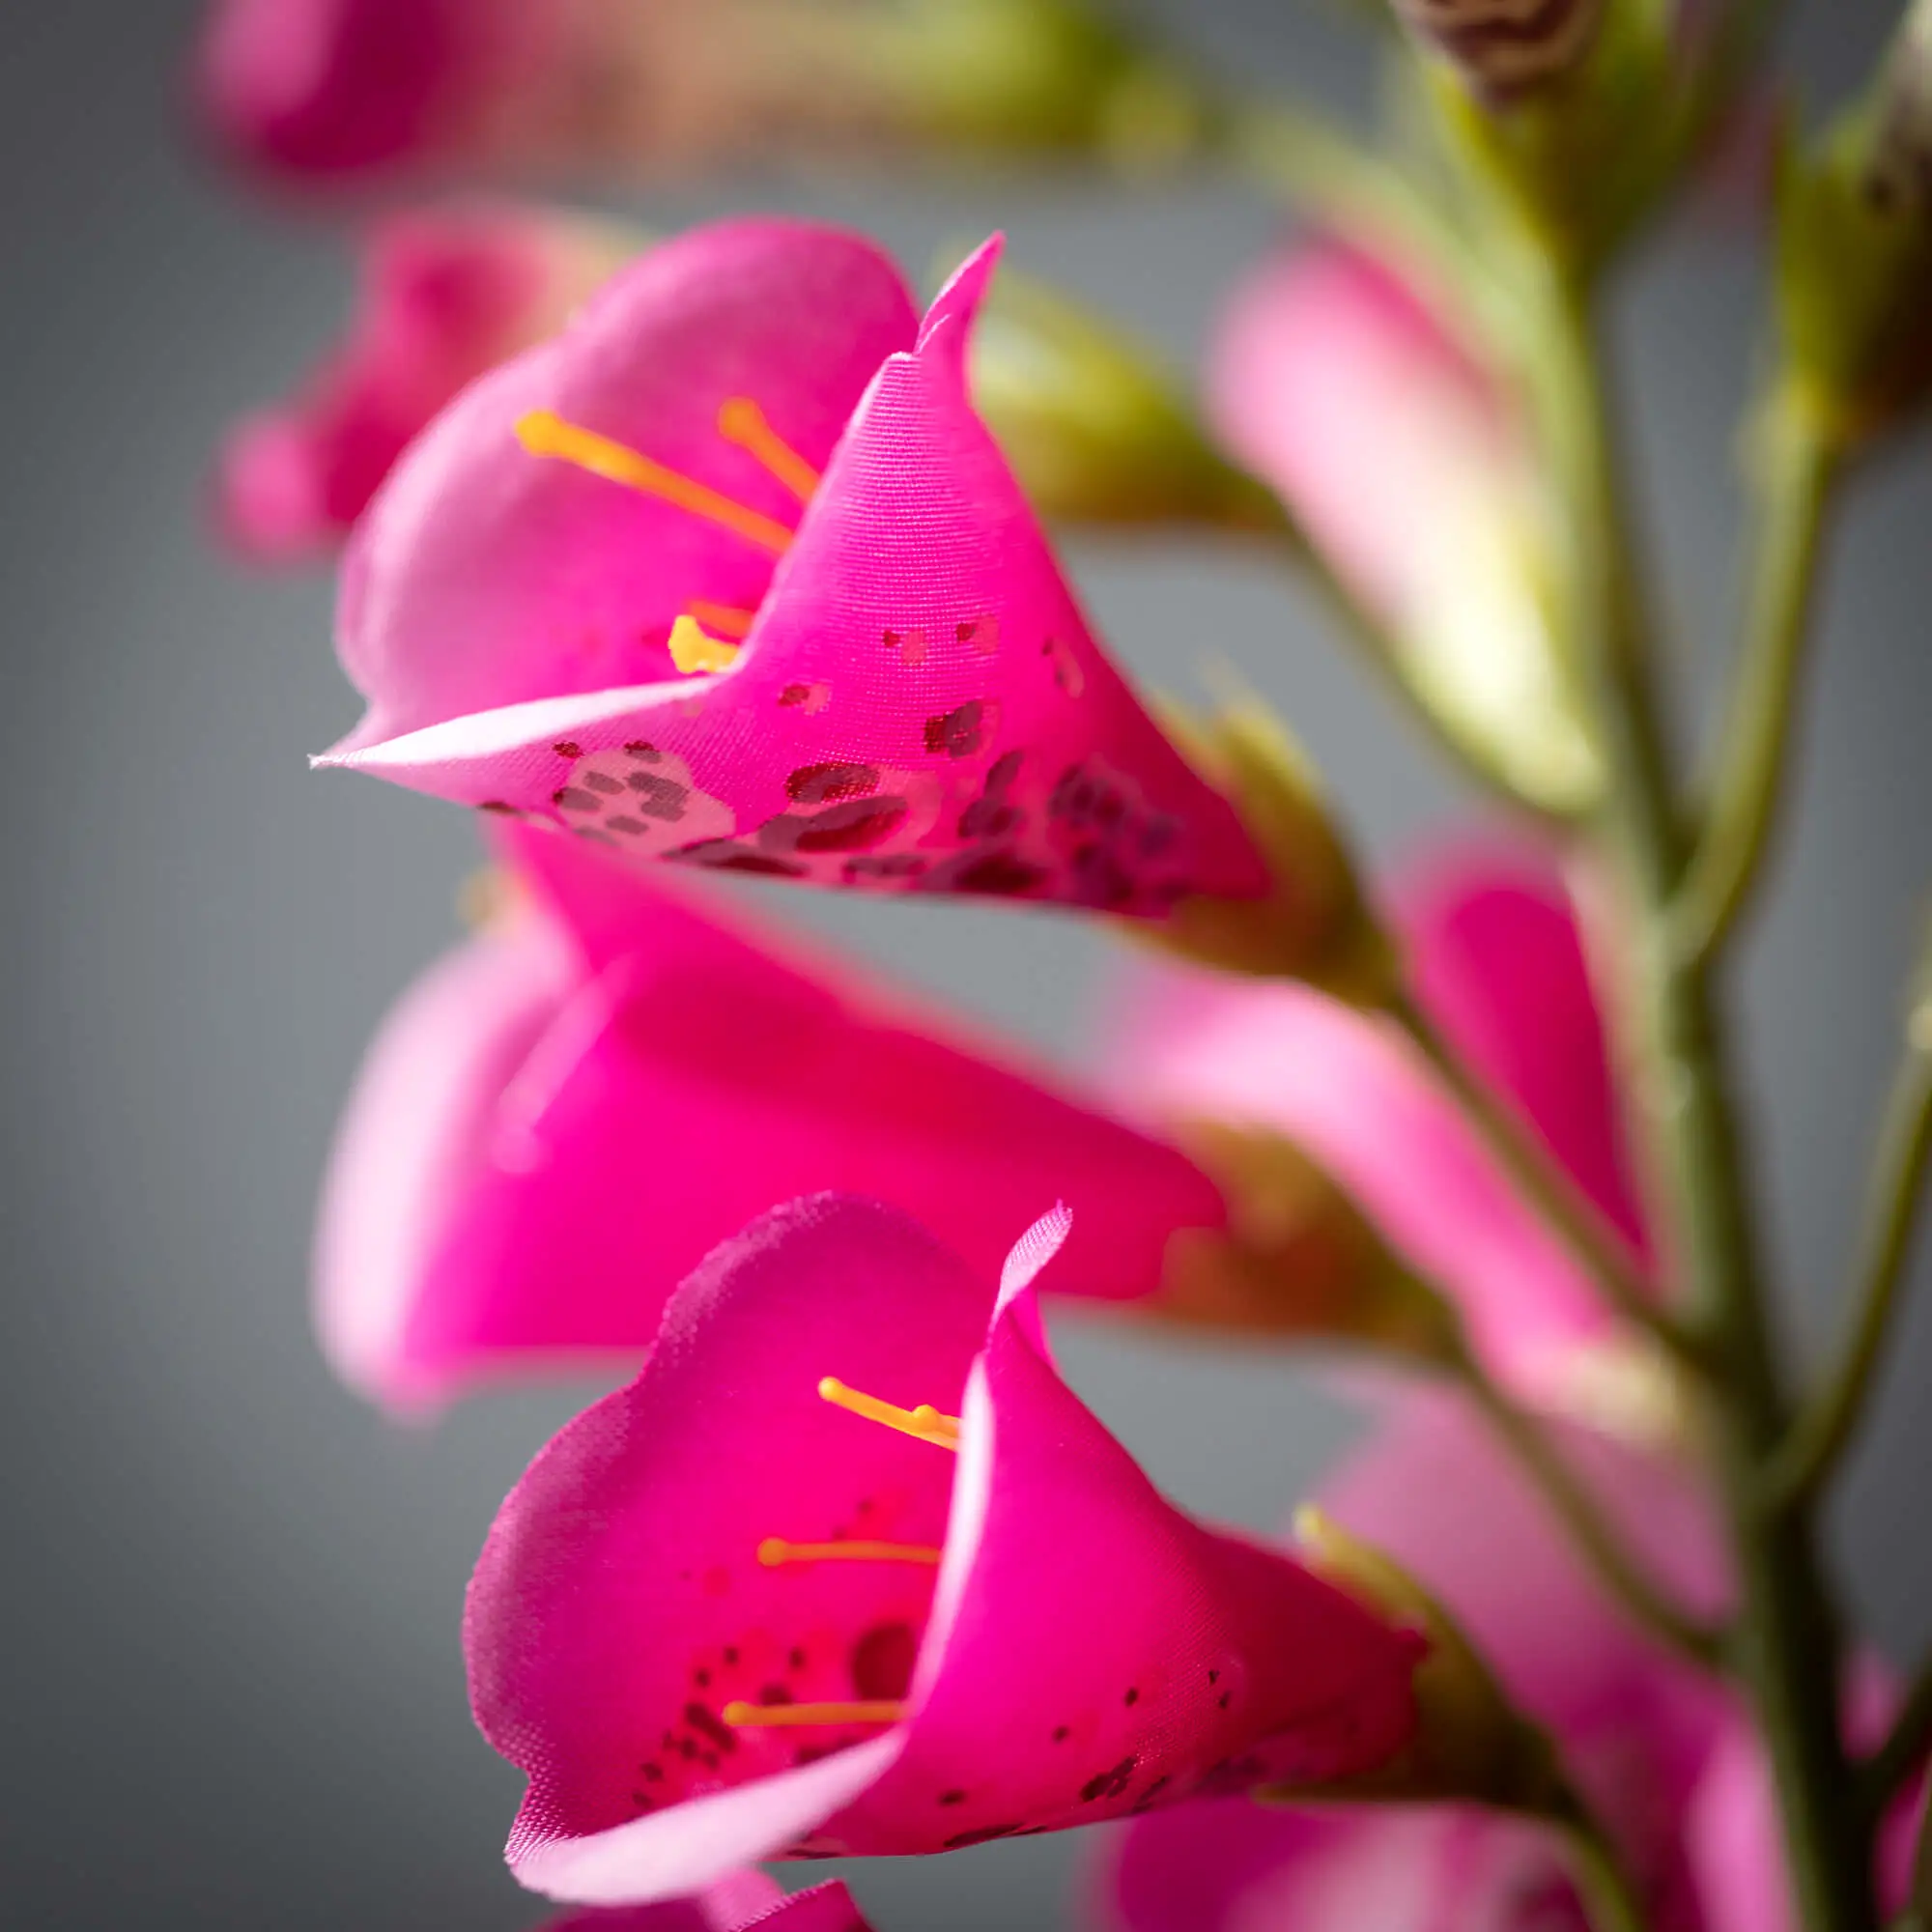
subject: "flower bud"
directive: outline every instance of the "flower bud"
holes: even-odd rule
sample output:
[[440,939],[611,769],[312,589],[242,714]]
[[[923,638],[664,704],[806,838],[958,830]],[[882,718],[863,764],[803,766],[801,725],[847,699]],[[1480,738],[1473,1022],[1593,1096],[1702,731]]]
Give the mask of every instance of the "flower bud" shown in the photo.
[[1922,404],[1932,389],[1932,0],[1918,0],[1894,38],[1872,88],[1810,152],[1788,161],[1780,186],[1776,287],[1790,376],[1799,402],[1818,412],[1827,433],[1848,447],[1869,440]]
[[1547,82],[1572,68],[1587,51],[1601,24],[1605,0],[1396,0],[1396,10],[1409,30],[1454,66],[1476,92],[1491,99],[1505,99]]
[[1265,489],[1218,454],[1179,385],[1152,352],[1047,285],[1006,268],[981,311],[970,359],[973,397],[1038,511],[1052,519],[1099,525],[1201,524],[1252,528],[1279,526],[1282,514]]
[[1394,952],[1364,899],[1352,862],[1309,763],[1278,720],[1252,696],[1207,719],[1193,719],[1170,706],[1161,722],[1202,776],[1230,801],[1254,843],[1269,863],[1273,890],[1253,899],[1197,895],[1179,900],[1165,923],[1146,929],[1153,942],[1203,963],[1253,975],[1305,980],[1360,1005],[1381,1004],[1398,980]]
[[1182,1230],[1170,1240],[1162,1289],[1147,1312],[1192,1327],[1350,1341],[1434,1364],[1445,1360],[1455,1348],[1456,1319],[1440,1296],[1401,1263],[1346,1193],[1292,1141],[1264,1129],[1199,1119],[1166,1122],[1167,1135],[1219,1186],[1229,1209],[1225,1230]]
[[1545,1733],[1519,1711],[1449,1613],[1416,1579],[1390,1558],[1353,1537],[1319,1509],[1307,1508],[1297,1513],[1296,1529],[1309,1568],[1373,1609],[1416,1634],[1427,1649],[1412,1677],[1418,1719],[1409,1744],[1394,1760],[1371,1773],[1334,1786],[1275,1788],[1258,1795],[1274,1802],[1298,1803],[1329,1798],[1424,1802],[1471,1801],[1540,1817],[1566,1817],[1569,1804],[1556,1752]]
[[1236,291],[1217,332],[1208,386],[1210,413],[1225,444],[1278,492],[1328,570],[1374,621],[1388,669],[1462,755],[1508,790],[1557,815],[1583,811],[1601,791],[1604,767],[1557,644],[1549,609],[1556,547],[1530,431],[1502,370],[1448,298],[1405,263],[1350,240],[1323,240],[1270,258]]

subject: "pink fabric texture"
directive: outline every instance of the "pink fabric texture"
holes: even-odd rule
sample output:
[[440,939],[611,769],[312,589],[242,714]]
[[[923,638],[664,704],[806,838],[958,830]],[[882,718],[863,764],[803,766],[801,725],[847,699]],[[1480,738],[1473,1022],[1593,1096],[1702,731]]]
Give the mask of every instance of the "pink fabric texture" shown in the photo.
[[777,1883],[753,1868],[732,1875],[698,1895],[639,1906],[587,1909],[549,1922],[542,1932],[872,1932],[842,1882],[832,1882],[787,1896]]
[[[784,1855],[922,1853],[1098,1820],[1271,1778],[1333,1776],[1383,1762],[1407,1737],[1415,1645],[1282,1554],[1194,1523],[1163,1501],[1039,1352],[1027,1305],[1065,1211],[1024,1243],[999,1293],[904,1217],[873,1204],[822,1196],[776,1211],[714,1255],[671,1298],[658,1343],[639,1380],[586,1411],[543,1451],[498,1516],[471,1585],[466,1630],[473,1707],[486,1736],[531,1778],[507,1855],[525,1884],[583,1902],[634,1902],[694,1890],[745,1862]],[[902,1406],[892,1428],[825,1397],[824,1385]],[[871,1545],[862,1560],[831,1560],[826,1545]],[[808,1721],[776,1724],[764,1717],[830,1704]]]
[[810,224],[747,220],[696,230],[653,251],[605,288],[570,329],[469,388],[406,453],[355,533],[347,564],[338,639],[345,668],[370,702],[360,725],[319,762],[370,772],[475,809],[557,822],[612,853],[870,890],[995,894],[1159,918],[1187,894],[1255,896],[1268,886],[1265,866],[1226,802],[1189,769],[1092,639],[1034,516],[966,394],[965,340],[997,253],[991,242],[967,263],[919,324],[898,272],[867,242]]
[[1108,1299],[1149,1294],[1160,1285],[1167,1240],[1178,1229],[1219,1227],[1226,1211],[1213,1185],[1179,1152],[1065,1096],[851,970],[725,916],[696,882],[612,866],[582,843],[533,827],[503,828],[497,851],[523,890],[517,911],[436,965],[396,1009],[371,1052],[345,1119],[325,1189],[317,1245],[318,1318],[331,1362],[356,1387],[400,1408],[434,1403],[480,1378],[639,1357],[654,1337],[667,1294],[712,1248],[777,1199],[833,1188],[886,1198],[922,1219],[984,1280],[996,1276],[1011,1232],[1055,1192],[1076,1208],[1076,1226],[1054,1274],[1061,1292]]
[[[1516,1699],[1556,1736],[1575,1774],[1622,1844],[1660,1932],[1741,1932],[1744,1924],[1692,1882],[1683,1818],[1721,1741],[1744,1724],[1723,1687],[1638,1632],[1607,1599],[1534,1490],[1472,1416],[1445,1398],[1417,1397],[1388,1414],[1373,1442],[1328,1485],[1322,1502],[1345,1527],[1390,1553],[1427,1583],[1467,1629]],[[1514,1932],[1586,1925],[1557,1841],[1530,1828],[1462,1809],[1301,1813],[1223,1807],[1139,1821],[1119,1849],[1112,1919],[1129,1932],[1344,1932],[1367,1924],[1390,1932]],[[1572,1427],[1557,1437],[1562,1452],[1642,1556],[1690,1604],[1714,1610],[1729,1591],[1718,1528],[1692,1478],[1679,1464],[1594,1432]],[[1754,1844],[1760,1858],[1774,1856],[1777,1840],[1767,1816]]]
[[527,205],[478,203],[393,213],[373,223],[360,245],[360,296],[345,337],[290,400],[242,418],[225,440],[216,476],[216,516],[230,546],[254,562],[280,566],[332,555],[407,443],[470,381],[558,329],[575,307],[619,265],[628,242],[621,230]]
[[[1417,1053],[1394,1027],[1305,987],[1137,963],[1123,984],[1097,1062],[1117,1097],[1153,1127],[1201,1117],[1276,1130],[1303,1147],[1366,1208],[1386,1239],[1459,1305],[1477,1350],[1491,1369],[1532,1394],[1549,1387],[1579,1347],[1610,1338],[1616,1326],[1593,1286],[1522,1201]],[[1439,1026],[1512,1098],[1614,1226],[1634,1236],[1636,1216],[1599,1017],[1588,981],[1575,914],[1553,870],[1526,846],[1471,843],[1428,863],[1398,896],[1391,917],[1409,941],[1411,986]]]
[[1543,804],[1575,805],[1594,780],[1597,768],[1562,685],[1544,614],[1538,486],[1528,441],[1499,384],[1398,266],[1339,241],[1322,241],[1269,259],[1235,292],[1209,356],[1208,411],[1227,446],[1278,492],[1346,582],[1393,634],[1407,675],[1454,733]]
[[[1616,1326],[1595,1288],[1520,1197],[1415,1050],[1394,1026],[1306,988],[1137,961],[1122,980],[1097,1062],[1119,1102],[1154,1129],[1203,1118],[1274,1130],[1305,1148],[1367,1210],[1385,1238],[1460,1306],[1472,1342],[1492,1371],[1535,1396],[1564,1375],[1577,1348],[1613,1338]],[[1434,1020],[1517,1105],[1607,1221],[1635,1243],[1640,1232],[1619,1111],[1574,909],[1552,867],[1529,845],[1475,839],[1427,859],[1396,893],[1390,920],[1408,941],[1409,984]]]
[[438,164],[529,147],[567,123],[572,97],[582,91],[582,39],[603,9],[575,0],[214,0],[204,26],[191,81],[203,120],[225,148],[254,166],[287,179],[340,179],[406,165]]

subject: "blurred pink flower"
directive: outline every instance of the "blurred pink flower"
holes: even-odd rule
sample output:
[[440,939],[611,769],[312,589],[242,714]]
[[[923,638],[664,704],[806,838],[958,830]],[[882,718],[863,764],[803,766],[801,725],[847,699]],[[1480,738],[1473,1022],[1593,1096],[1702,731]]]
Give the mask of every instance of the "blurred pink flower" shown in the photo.
[[1403,675],[1441,724],[1474,757],[1542,806],[1571,810],[1594,791],[1600,770],[1552,646],[1544,603],[1548,578],[1543,512],[1532,450],[1504,384],[1421,288],[1388,262],[1336,240],[1269,259],[1234,295],[1209,360],[1208,410],[1227,446],[1281,496],[1336,571],[1389,632]]
[[[1438,1596],[1472,1636],[1514,1698],[1551,1733],[1576,1779],[1619,1843],[1656,1932],[1791,1932],[1793,1922],[1776,1806],[1759,1736],[1731,1689],[1640,1633],[1602,1589],[1535,1489],[1471,1413],[1443,1397],[1422,1394],[1384,1408],[1372,1441],[1329,1485],[1322,1503],[1348,1529],[1392,1555]],[[1458,1807],[1311,1811],[1217,1804],[1135,1821],[1100,1873],[1100,1922],[1121,1932],[1433,1932],[1452,1924],[1460,1932],[1585,1932],[1588,1923],[1558,1839],[1517,1819]],[[1556,1445],[1642,1560],[1683,1601],[1709,1614],[1729,1598],[1728,1561],[1699,1476],[1688,1462],[1576,1424],[1557,1429]],[[1880,1855],[1880,1891],[1894,1904],[1904,1896],[1913,1812],[1897,1811]],[[1855,1735],[1895,1702],[1886,1674],[1867,1662],[1847,1707]]]
[[192,79],[201,116],[227,148],[255,166],[287,178],[333,178],[486,158],[529,161],[555,148],[594,101],[591,84],[613,10],[602,0],[214,0],[204,25]]
[[1166,1242],[1179,1229],[1221,1227],[1226,1214],[1216,1188],[1182,1155],[1057,1093],[853,970],[723,916],[696,889],[611,865],[579,843],[531,827],[500,833],[497,849],[524,889],[513,910],[431,970],[398,1008],[372,1050],[346,1116],[325,1190],[317,1251],[318,1317],[327,1354],[349,1381],[397,1407],[437,1402],[478,1377],[639,1358],[657,1331],[667,1294],[713,1247],[777,1200],[833,1187],[886,1198],[923,1221],[983,1279],[996,1274],[1009,1232],[1056,1191],[1077,1210],[1076,1230],[1054,1276],[1063,1293],[1108,1298],[1151,1294],[1161,1284]]
[[1265,866],[1228,804],[1188,767],[1093,640],[1027,502],[966,396],[965,340],[997,249],[977,252],[919,323],[897,270],[865,242],[810,224],[746,220],[696,230],[650,253],[604,289],[568,330],[469,387],[407,452],[358,526],[348,554],[340,626],[340,655],[370,705],[355,732],[318,762],[366,771],[482,810],[544,817],[618,853],[857,888],[1004,895],[1158,918],[1188,894],[1256,897],[1268,887]]
[[[1617,1338],[1617,1325],[1595,1288],[1525,1204],[1416,1051],[1393,1025],[1304,987],[1137,963],[1124,986],[1098,1063],[1118,1102],[1147,1123],[1172,1128],[1197,1118],[1275,1130],[1301,1146],[1357,1200],[1391,1244],[1459,1305],[1478,1352],[1492,1371],[1534,1396],[1558,1394],[1585,1350]],[[1492,844],[1447,852],[1413,875],[1391,914],[1408,943],[1412,991],[1439,1026],[1520,1111],[1586,1196],[1641,1255],[1642,1235],[1605,1040],[1573,906],[1555,869],[1530,846]]]
[[727,1877],[697,1895],[633,1907],[590,1908],[549,1922],[542,1932],[871,1932],[843,1883],[832,1882],[787,1896],[776,1882],[753,1868]]
[[619,228],[529,206],[472,204],[388,215],[371,225],[360,247],[360,297],[345,338],[289,401],[243,417],[224,443],[216,482],[219,519],[230,545],[254,561],[280,566],[332,554],[406,444],[471,380],[551,334],[636,245]]
[[[1536,1491],[1475,1417],[1447,1398],[1425,1394],[1387,1407],[1370,1443],[1326,1487],[1321,1503],[1347,1529],[1391,1554],[1437,1595],[1474,1639],[1514,1698],[1555,1736],[1576,1777],[1621,1843],[1659,1932],[1745,1932],[1739,1922],[1699,1898],[1690,1881],[1683,1815],[1721,1736],[1743,1721],[1721,1684],[1635,1629],[1599,1585]],[[1520,1822],[1455,1807],[1315,1813],[1219,1807],[1137,1822],[1118,1849],[1110,1921],[1129,1932],[1333,1932],[1372,1924],[1380,1932],[1509,1932],[1587,1926],[1557,1839]],[[1634,1548],[1685,1601],[1715,1611],[1729,1594],[1721,1539],[1694,1476],[1674,1461],[1587,1429],[1570,1426],[1556,1436],[1562,1453]],[[1756,1848],[1769,1855],[1777,1838],[1767,1829]]]
[[998,1293],[914,1224],[879,1206],[822,1196],[776,1211],[721,1250],[672,1296],[658,1344],[638,1381],[583,1413],[542,1452],[497,1520],[471,1586],[466,1630],[473,1706],[486,1736],[531,1778],[507,1854],[522,1881],[551,1894],[605,1903],[678,1894],[751,1860],[815,1853],[923,1853],[1120,1816],[1179,1798],[1377,1766],[1407,1738],[1415,1645],[1286,1556],[1196,1524],[1171,1507],[1061,1380],[1047,1357],[1030,1285],[1066,1232],[1064,1209],[1036,1225],[1012,1250]]

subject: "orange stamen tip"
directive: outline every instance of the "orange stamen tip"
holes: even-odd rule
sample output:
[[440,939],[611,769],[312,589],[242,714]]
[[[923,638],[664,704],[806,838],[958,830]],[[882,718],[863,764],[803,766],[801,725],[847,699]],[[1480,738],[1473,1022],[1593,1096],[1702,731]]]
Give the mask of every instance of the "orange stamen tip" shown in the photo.
[[901,1700],[893,1700],[759,1705],[734,1700],[725,1704],[720,1714],[724,1723],[734,1728],[862,1724],[893,1725],[902,1720],[906,1708]]
[[924,1404],[911,1411],[853,1389],[834,1377],[822,1378],[816,1389],[821,1399],[860,1416],[937,1446],[957,1451],[959,1420]]
[[719,433],[728,441],[745,450],[801,502],[809,501],[820,480],[820,472],[777,434],[758,404],[749,396],[728,397],[720,407],[717,420]]
[[710,632],[734,640],[742,639],[748,635],[755,620],[756,611],[694,598],[690,607],[690,614]]
[[887,1561],[937,1566],[944,1554],[940,1548],[854,1539],[813,1544],[795,1544],[781,1538],[773,1537],[762,1540],[757,1548],[758,1561],[766,1567],[779,1567],[792,1562],[845,1561]]
[[743,646],[708,636],[695,617],[682,613],[675,619],[668,640],[668,653],[675,668],[682,673],[721,671],[729,668],[739,656]]

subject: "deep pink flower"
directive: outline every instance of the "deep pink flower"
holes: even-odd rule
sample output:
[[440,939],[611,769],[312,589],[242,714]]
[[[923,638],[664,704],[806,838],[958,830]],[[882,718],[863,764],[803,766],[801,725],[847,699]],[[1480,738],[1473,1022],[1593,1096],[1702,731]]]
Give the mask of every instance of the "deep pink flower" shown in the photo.
[[536,159],[566,136],[574,114],[589,110],[599,28],[613,10],[593,0],[214,0],[203,31],[193,78],[200,112],[225,145],[257,166],[290,177],[338,177],[403,165],[436,164],[479,157]]
[[1270,258],[1234,295],[1209,360],[1208,411],[1228,447],[1278,492],[1343,579],[1391,634],[1403,673],[1445,728],[1478,759],[1540,804],[1569,810],[1588,800],[1600,772],[1552,646],[1544,603],[1549,576],[1534,451],[1501,384],[1424,290],[1390,262],[1335,240]]
[[639,1906],[586,1909],[550,1922],[543,1932],[871,1932],[843,1883],[832,1882],[787,1896],[777,1883],[754,1868],[735,1873],[697,1895]]
[[[1449,1606],[1520,1704],[1558,1739],[1573,1773],[1614,1833],[1643,1889],[1658,1932],[1739,1932],[1738,1922],[1701,1902],[1690,1880],[1683,1817],[1719,1741],[1742,1721],[1724,1686],[1637,1631],[1604,1592],[1534,1489],[1477,1419],[1446,1398],[1420,1397],[1389,1409],[1370,1446],[1328,1486],[1322,1503],[1346,1528],[1397,1558]],[[1118,1859],[1118,1923],[1129,1932],[1342,1932],[1371,1924],[1380,1932],[1528,1932],[1529,1927],[1586,1927],[1558,1841],[1520,1823],[1460,1808],[1320,1814],[1221,1806],[1138,1822]],[[1687,1602],[1714,1611],[1729,1594],[1720,1538],[1695,1477],[1673,1460],[1579,1427],[1559,1434],[1561,1451],[1642,1556]]]
[[361,245],[359,298],[345,338],[289,401],[242,418],[225,441],[217,477],[217,505],[223,531],[235,549],[259,563],[284,564],[327,555],[339,545],[404,447],[469,382],[558,329],[575,307],[632,252],[633,241],[619,228],[529,206],[477,204],[392,214],[371,225]]
[[406,454],[357,527],[347,564],[340,631],[341,657],[370,705],[357,730],[324,758],[487,810],[556,821],[616,852],[871,890],[999,894],[1158,917],[1187,894],[1256,896],[1268,887],[1265,865],[1226,802],[1189,769],[1092,639],[1035,518],[966,394],[965,337],[997,251],[981,248],[918,322],[898,272],[865,242],[808,224],[748,220],[695,231],[652,252],[607,286],[567,331],[469,388]]
[[497,852],[526,889],[517,909],[437,965],[399,1006],[371,1053],[345,1122],[326,1189],[317,1249],[319,1318],[327,1353],[350,1381],[394,1406],[432,1403],[479,1376],[639,1356],[655,1335],[667,1294],[712,1248],[777,1199],[836,1187],[888,1199],[923,1221],[984,1280],[996,1274],[1010,1234],[1054,1190],[1076,1209],[1075,1231],[1054,1274],[1061,1292],[1106,1298],[1149,1295],[1160,1286],[1168,1238],[1179,1230],[1222,1225],[1222,1198],[1188,1159],[960,1042],[956,1032],[851,969],[722,916],[699,886],[612,866],[580,843],[529,827],[499,833]]
[[[1376,1437],[1328,1488],[1323,1504],[1351,1531],[1393,1555],[1440,1598],[1473,1637],[1514,1698],[1553,1735],[1573,1775],[1617,1840],[1657,1932],[1790,1932],[1794,1923],[1778,1822],[1761,1740],[1731,1688],[1640,1634],[1606,1595],[1531,1485],[1471,1414],[1442,1397],[1423,1396],[1385,1409]],[[1559,1842],[1548,1833],[1496,1814],[1452,1807],[1317,1812],[1219,1804],[1136,1821],[1102,1875],[1102,1920],[1123,1932],[1584,1932],[1587,1922]],[[1728,1563],[1701,1478],[1688,1461],[1578,1426],[1560,1428],[1556,1444],[1639,1557],[1684,1603],[1710,1614],[1729,1599]],[[1896,1698],[1888,1675],[1869,1660],[1860,1666],[1847,1708],[1850,1733],[1868,1742]],[[1879,1851],[1880,1894],[1894,1906],[1905,1895],[1914,1812],[1909,1803],[1896,1808]]]
[[[1548,1393],[1575,1371],[1578,1349],[1613,1338],[1616,1325],[1596,1289],[1528,1208],[1415,1050],[1393,1026],[1303,986],[1248,980],[1178,966],[1135,966],[1099,1062],[1120,1102],[1152,1124],[1203,1118],[1273,1129],[1301,1145],[1365,1207],[1383,1236],[1461,1307],[1474,1345],[1492,1371],[1535,1393]],[[1521,1111],[1610,1224],[1634,1240],[1640,1233],[1600,1017],[1591,990],[1574,910],[1552,868],[1526,847],[1489,845],[1447,854],[1417,873],[1393,915],[1409,943],[1411,986],[1437,1023]]]
[[1030,1284],[1066,1231],[1064,1209],[1037,1225],[1012,1251],[998,1294],[913,1223],[879,1206],[825,1196],[777,1211],[720,1251],[676,1293],[642,1375],[568,1426],[539,1457],[497,1517],[471,1586],[466,1633],[474,1709],[487,1737],[531,1778],[508,1849],[513,1869],[534,1889],[591,1901],[641,1900],[693,1889],[741,1862],[792,1853],[915,1854],[1090,1822],[1273,1777],[1332,1776],[1382,1763],[1407,1737],[1414,1644],[1285,1555],[1196,1524],[1171,1507],[1060,1379],[1045,1352]]

